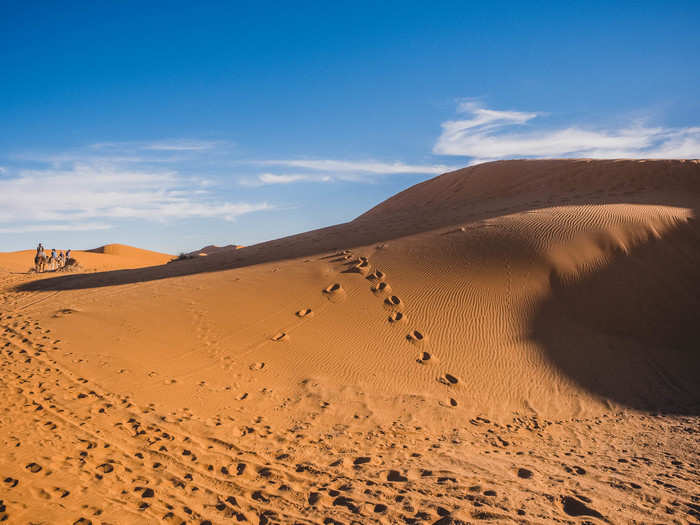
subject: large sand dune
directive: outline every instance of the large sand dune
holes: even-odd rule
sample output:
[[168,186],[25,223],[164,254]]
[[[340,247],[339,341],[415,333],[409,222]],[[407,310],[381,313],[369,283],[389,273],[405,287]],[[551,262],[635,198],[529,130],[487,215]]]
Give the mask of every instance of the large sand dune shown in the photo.
[[554,160],[495,162],[449,173],[410,188],[348,223],[247,247],[165,265],[154,255],[122,246],[93,256],[123,257],[120,270],[55,277],[5,274],[2,310],[3,453],[4,502],[11,520],[73,523],[81,517],[94,523],[221,523],[244,519],[256,523],[393,523],[524,522],[691,522],[700,516],[699,473],[700,356],[696,327],[700,325],[700,229],[695,219],[700,203],[700,164],[696,161],[620,161]]

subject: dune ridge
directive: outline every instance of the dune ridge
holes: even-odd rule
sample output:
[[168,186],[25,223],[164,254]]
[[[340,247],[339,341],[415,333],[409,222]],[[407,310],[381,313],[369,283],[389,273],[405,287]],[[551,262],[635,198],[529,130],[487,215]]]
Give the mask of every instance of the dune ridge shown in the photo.
[[[594,522],[691,522],[698,518],[700,367],[696,328],[700,321],[700,228],[696,219],[700,195],[700,163],[694,161],[583,160],[491,162],[444,174],[399,193],[348,223],[168,265],[38,279],[9,275],[2,296],[3,392],[13,408],[4,418],[14,431],[4,436],[3,475],[21,483],[13,488],[13,516],[30,517],[34,508],[50,515],[120,523],[127,511],[130,523],[169,522],[349,523]],[[52,486],[67,490],[70,474],[81,480],[78,495],[53,497]],[[37,427],[53,449],[45,452],[30,444]]]

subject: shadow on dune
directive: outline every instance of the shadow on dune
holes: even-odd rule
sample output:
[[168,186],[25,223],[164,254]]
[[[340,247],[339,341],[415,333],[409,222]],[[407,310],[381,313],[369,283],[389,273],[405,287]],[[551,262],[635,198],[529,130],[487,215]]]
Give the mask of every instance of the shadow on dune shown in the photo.
[[553,272],[551,279],[551,296],[536,309],[531,327],[534,340],[543,347],[547,358],[568,376],[590,392],[631,408],[677,414],[700,415],[700,226],[693,220],[677,227],[659,239],[653,238],[626,253],[618,252],[608,264],[577,279],[566,281]]

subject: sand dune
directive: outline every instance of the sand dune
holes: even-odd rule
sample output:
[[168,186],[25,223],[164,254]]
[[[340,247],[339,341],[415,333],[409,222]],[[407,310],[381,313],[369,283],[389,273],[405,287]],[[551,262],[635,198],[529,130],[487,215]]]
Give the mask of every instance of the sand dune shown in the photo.
[[[621,161],[555,160],[493,162],[442,175],[398,194],[349,223],[159,267],[164,256],[117,245],[78,257],[121,257],[121,270],[56,277],[4,276],[2,304],[3,453],[4,501],[10,520],[109,523],[191,522],[316,523],[629,522],[694,522],[699,518],[700,356],[695,328],[700,322],[700,229],[695,219],[700,202],[700,164],[696,161]],[[0,266],[9,267],[10,255],[2,254]]]
[[[123,269],[131,269],[164,264],[173,258],[173,256],[120,244],[110,244],[98,248],[87,250],[72,250],[72,255],[79,263],[82,271],[105,271]],[[0,272],[26,272],[34,266],[35,249],[13,252],[0,252]],[[45,276],[51,275],[48,271]]]
[[237,250],[244,246],[238,245],[230,244],[225,246],[208,245],[198,250],[193,251],[186,254],[192,256],[209,255],[222,252]]

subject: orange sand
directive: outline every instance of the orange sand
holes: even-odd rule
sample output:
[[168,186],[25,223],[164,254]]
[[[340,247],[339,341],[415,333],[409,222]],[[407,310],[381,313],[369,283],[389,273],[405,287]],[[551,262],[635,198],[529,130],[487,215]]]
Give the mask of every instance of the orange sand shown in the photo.
[[[695,327],[700,326],[700,230],[695,219],[700,201],[700,164],[696,161],[520,161],[488,163],[443,175],[403,191],[351,222],[256,245],[162,265],[171,257],[112,244],[99,253],[74,252],[82,266],[112,271],[64,275],[22,275],[0,270],[1,425],[0,494],[9,522],[90,523],[413,523],[604,523],[688,523],[700,520],[699,471],[700,358]],[[15,272],[29,268],[25,252],[0,255],[0,267]]]

